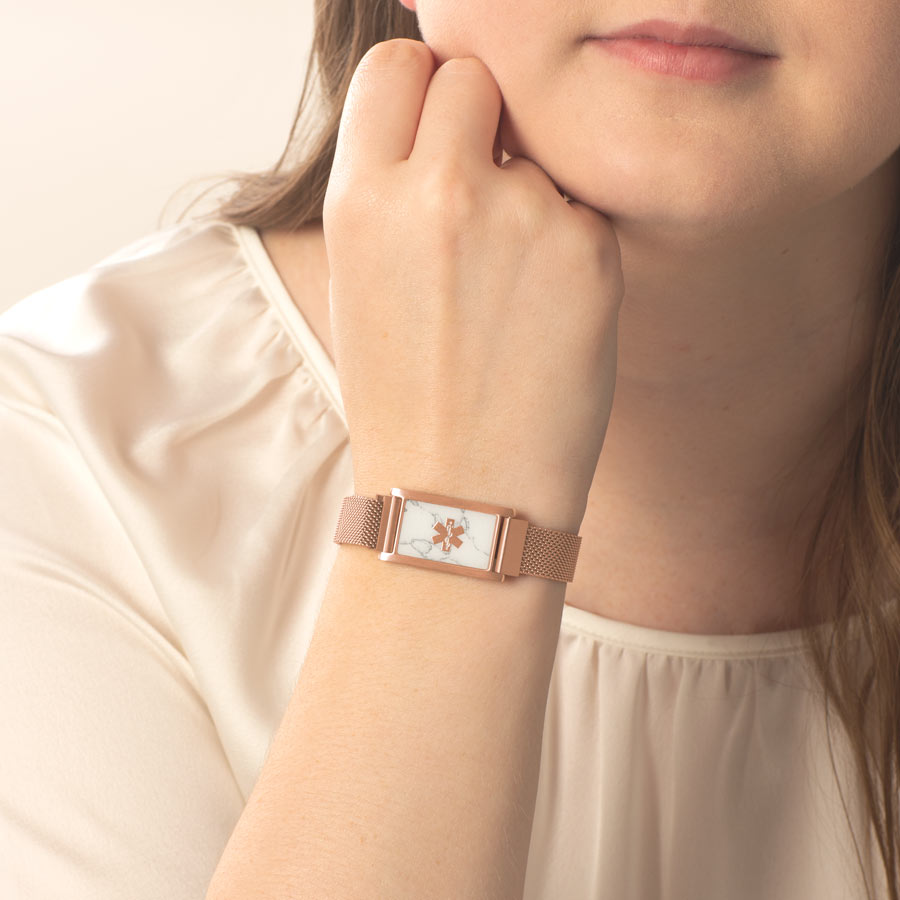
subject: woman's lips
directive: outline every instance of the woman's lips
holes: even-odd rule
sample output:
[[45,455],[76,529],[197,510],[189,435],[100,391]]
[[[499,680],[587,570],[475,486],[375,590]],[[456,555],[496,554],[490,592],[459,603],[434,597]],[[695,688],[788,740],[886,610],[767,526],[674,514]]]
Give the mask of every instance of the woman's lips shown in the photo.
[[652,72],[705,82],[716,82],[740,75],[758,72],[768,64],[772,63],[778,58],[726,48],[669,43],[661,40],[642,38],[626,38],[590,37],[586,42],[605,52],[625,59],[636,66]]
[[615,39],[621,38],[654,40],[674,44],[718,47],[746,52],[763,56],[773,56],[773,53],[717,27],[700,23],[680,23],[659,19],[649,19],[602,34],[592,35],[592,37]]

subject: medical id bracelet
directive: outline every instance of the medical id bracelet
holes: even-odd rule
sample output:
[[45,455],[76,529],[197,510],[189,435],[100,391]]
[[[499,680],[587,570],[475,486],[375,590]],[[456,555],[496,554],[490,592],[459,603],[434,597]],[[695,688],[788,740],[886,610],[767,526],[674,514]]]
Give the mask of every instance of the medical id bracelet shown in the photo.
[[402,488],[393,488],[389,495],[378,494],[373,498],[357,494],[343,498],[334,538],[336,543],[355,544],[375,549],[381,560],[501,581],[507,576],[530,575],[567,582],[572,582],[581,542],[579,535],[537,526],[517,516],[515,509],[486,503]]

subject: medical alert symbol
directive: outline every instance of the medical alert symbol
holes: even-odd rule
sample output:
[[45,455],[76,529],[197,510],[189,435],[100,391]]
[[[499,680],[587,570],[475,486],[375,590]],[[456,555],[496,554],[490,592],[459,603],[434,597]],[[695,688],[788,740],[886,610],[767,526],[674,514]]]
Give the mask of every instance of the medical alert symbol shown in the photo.
[[441,522],[435,523],[434,530],[438,533],[432,538],[433,544],[442,543],[441,549],[449,552],[451,543],[458,548],[462,545],[462,542],[457,536],[465,530],[462,526],[454,526],[455,519],[447,517],[446,524]]

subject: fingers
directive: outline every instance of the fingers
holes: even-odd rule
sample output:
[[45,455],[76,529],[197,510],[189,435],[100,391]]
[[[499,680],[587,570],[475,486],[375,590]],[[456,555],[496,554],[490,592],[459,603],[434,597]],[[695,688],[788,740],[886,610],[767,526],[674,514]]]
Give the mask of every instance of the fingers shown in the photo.
[[332,171],[339,176],[351,172],[363,178],[365,170],[378,168],[407,159],[412,151],[426,91],[435,66],[435,57],[426,43],[399,37],[373,45],[358,64],[350,84],[341,117]]
[[438,68],[428,85],[414,146],[409,160],[420,159],[426,162],[442,157],[470,160],[479,160],[491,166],[498,157],[499,139],[499,123],[502,100],[500,89],[487,66],[478,57],[459,57],[449,59]]

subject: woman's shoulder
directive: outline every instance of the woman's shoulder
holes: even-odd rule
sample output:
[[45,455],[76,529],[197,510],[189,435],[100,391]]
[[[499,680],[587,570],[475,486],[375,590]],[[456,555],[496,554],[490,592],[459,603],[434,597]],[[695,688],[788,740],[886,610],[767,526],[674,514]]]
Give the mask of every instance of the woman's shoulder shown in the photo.
[[[15,550],[9,561],[39,596],[38,574],[102,599],[116,593],[116,603],[142,630],[155,614],[158,628],[188,661],[214,719],[228,726],[222,736],[243,791],[249,789],[308,642],[336,548],[332,540],[342,497],[352,492],[353,478],[347,430],[330,381],[324,351],[315,344],[263,251],[256,231],[216,221],[181,225],[150,234],[126,246],[77,275],[29,295],[0,315],[0,415],[4,423],[0,454],[6,479],[6,518],[0,516],[0,543]],[[139,609],[133,596],[139,588],[147,598]],[[127,580],[115,574],[128,560]]]
[[202,307],[214,305],[223,310],[234,295],[235,279],[246,266],[241,262],[232,228],[221,222],[205,223],[193,222],[164,228],[138,238],[72,276],[42,288],[16,302],[0,315],[0,361],[8,363],[16,357],[20,368],[31,367],[35,376],[46,366],[66,367],[72,375],[89,359],[94,373],[101,358],[139,366],[141,353],[118,354],[126,345],[133,351],[148,350],[150,342],[159,347],[176,340],[188,330],[191,316],[203,315]]
[[[73,276],[34,292],[0,313],[0,393],[18,392],[20,400],[53,409],[56,391],[62,384],[69,393],[77,384],[84,392],[107,392],[112,383],[138,407],[156,388],[168,387],[170,404],[215,382],[227,391],[231,385],[294,373],[297,381],[320,390],[323,400],[343,414],[332,361],[289,296],[256,231],[214,218],[182,223],[144,235]],[[156,412],[164,417],[175,410],[156,406]]]
[[[59,452],[80,456],[121,519],[146,560],[157,556],[161,572],[171,573],[172,554],[183,555],[184,570],[209,585],[234,572],[206,570],[207,563],[232,559],[254,524],[269,515],[291,516],[302,495],[310,498],[338,468],[342,475],[329,489],[327,511],[336,513],[350,469],[343,465],[349,439],[335,382],[330,381],[327,358],[265,261],[257,233],[220,221],[194,222],[152,233],[120,249],[79,274],[31,294],[0,315],[0,404],[32,431],[49,428],[59,435]],[[60,467],[48,462],[44,471],[29,473],[61,493]]]

